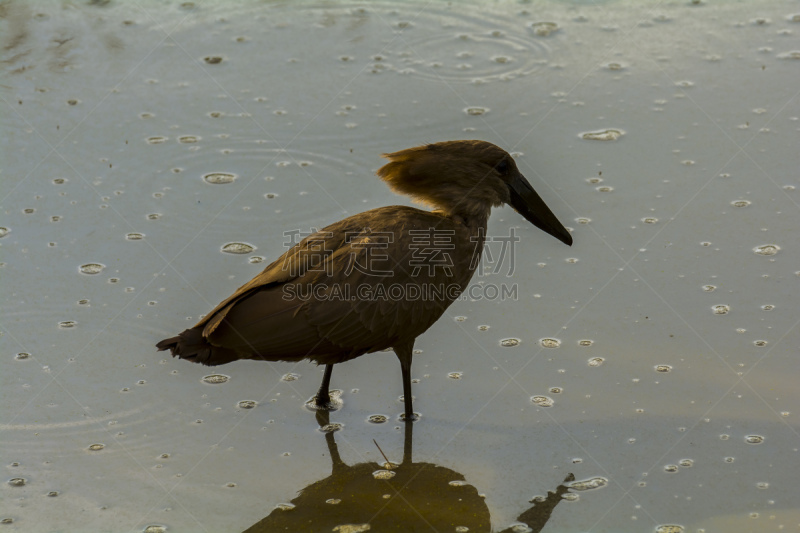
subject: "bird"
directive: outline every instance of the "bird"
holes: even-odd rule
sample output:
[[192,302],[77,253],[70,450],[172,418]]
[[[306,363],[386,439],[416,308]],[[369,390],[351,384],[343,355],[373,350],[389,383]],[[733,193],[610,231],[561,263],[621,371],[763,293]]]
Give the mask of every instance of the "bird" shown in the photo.
[[466,289],[478,265],[491,209],[508,203],[529,222],[570,247],[574,239],[519,170],[512,156],[500,147],[483,140],[458,140],[431,143],[381,155],[390,161],[378,169],[377,174],[394,192],[406,195],[426,209],[398,205],[381,207],[350,216],[308,235],[220,303],[191,328],[155,344],[159,351],[170,350],[172,356],[212,367],[244,359],[294,362],[307,359],[325,367],[322,382],[310,406],[319,409],[336,409],[329,390],[334,365],[374,352],[392,349],[400,360],[405,421],[414,421],[417,417],[412,408],[411,369],[415,339],[429,329]]

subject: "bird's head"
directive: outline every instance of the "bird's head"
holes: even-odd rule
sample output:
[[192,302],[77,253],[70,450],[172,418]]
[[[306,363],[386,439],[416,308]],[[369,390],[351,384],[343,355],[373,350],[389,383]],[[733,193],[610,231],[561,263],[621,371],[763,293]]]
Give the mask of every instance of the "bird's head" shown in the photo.
[[461,140],[429,144],[383,155],[391,161],[378,170],[378,175],[396,192],[411,196],[415,201],[434,207],[449,214],[467,218],[480,217],[486,219],[492,207],[508,204],[534,225],[568,245],[572,245],[572,237],[547,206],[518,169],[514,160],[506,151],[488,142],[476,140]]

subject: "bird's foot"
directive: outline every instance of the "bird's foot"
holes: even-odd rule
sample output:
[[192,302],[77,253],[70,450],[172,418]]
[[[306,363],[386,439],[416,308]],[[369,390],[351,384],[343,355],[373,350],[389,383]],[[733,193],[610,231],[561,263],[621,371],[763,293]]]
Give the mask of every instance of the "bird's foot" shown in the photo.
[[342,391],[334,389],[329,391],[329,394],[327,399],[318,395],[313,396],[306,402],[305,407],[313,411],[325,410],[326,411],[336,411],[342,408],[343,402],[341,399]]

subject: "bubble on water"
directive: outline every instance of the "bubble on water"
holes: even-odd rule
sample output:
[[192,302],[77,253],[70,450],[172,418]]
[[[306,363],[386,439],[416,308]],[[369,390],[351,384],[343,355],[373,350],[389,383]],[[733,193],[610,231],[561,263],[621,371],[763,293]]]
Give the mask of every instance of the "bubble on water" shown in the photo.
[[761,309],[765,311],[769,311],[774,310],[775,306],[771,304],[766,304],[761,306]]
[[608,485],[608,479],[601,477],[597,477],[586,480],[575,481],[569,484],[569,488],[578,491],[583,491],[592,490],[604,487]]
[[684,88],[689,88],[694,86],[695,84],[694,82],[687,80],[682,80],[675,83],[676,86]]
[[166,533],[167,529],[167,527],[163,525],[148,525],[143,529],[143,533]]
[[202,381],[209,384],[217,384],[226,383],[230,378],[229,376],[220,374],[213,374],[202,377]]
[[755,340],[753,344],[757,347],[765,347],[768,343],[768,341],[764,340]]
[[730,311],[730,306],[723,304],[720,304],[712,306],[712,311],[714,314],[721,315],[725,315],[729,313]]
[[657,365],[654,367],[657,372],[666,373],[670,372],[672,370],[672,366],[671,365],[661,364],[662,365]]
[[459,380],[462,378],[463,374],[463,372],[451,372],[447,374],[449,379]]
[[195,135],[186,135],[178,137],[178,142],[186,144],[193,143],[195,143],[202,139],[200,138],[202,137]]
[[605,65],[608,70],[617,71],[622,70],[625,68],[622,64],[615,62],[611,62]]
[[241,409],[252,409],[256,407],[257,406],[257,402],[252,400],[242,400],[237,403],[237,407]]
[[601,365],[605,363],[605,359],[601,357],[596,357],[589,359],[587,362],[588,366],[596,367]]
[[146,139],[146,141],[150,144],[161,144],[165,143],[168,139],[168,137],[160,136],[154,136]]
[[397,474],[389,470],[375,470],[372,474],[375,479],[382,480],[387,480],[392,478]]
[[753,249],[754,253],[761,255],[770,256],[777,254],[781,249],[778,245],[772,244],[767,244],[763,245],[759,245]]
[[578,345],[582,347],[586,347],[591,346],[594,342],[593,340],[585,339],[578,341]]
[[20,352],[15,355],[15,359],[18,360],[25,360],[31,357],[31,354],[26,352]]
[[79,267],[79,271],[84,274],[90,275],[94,275],[102,272],[105,267],[105,265],[98,263],[87,263]]
[[87,449],[90,451],[99,451],[104,449],[105,448],[105,444],[100,443],[97,443],[89,445]]
[[218,64],[222,62],[223,60],[224,59],[220,56],[206,56],[208,57],[204,57],[204,59],[205,63],[210,64]]
[[531,24],[531,28],[536,36],[543,37],[547,37],[560,30],[557,24],[553,22],[541,21],[543,22],[535,22]]
[[647,224],[655,224],[658,222],[658,218],[652,217],[644,217],[646,218],[642,218],[641,221]]
[[77,322],[68,320],[69,321],[62,321],[58,323],[59,328],[63,329],[67,329],[75,327],[77,324]]
[[236,242],[232,242],[226,244],[221,247],[221,251],[225,253],[236,254],[248,254],[253,252],[256,248],[252,245],[246,243]]
[[467,484],[465,481],[461,480],[456,480],[448,482],[448,485],[455,487],[457,487],[466,486]]
[[483,107],[471,106],[473,107],[468,107],[463,110],[467,115],[474,116],[478,116],[483,115],[489,112],[489,108]]
[[660,525],[656,527],[655,533],[684,533],[684,527],[679,525]]
[[678,462],[679,466],[686,468],[690,468],[694,466],[694,461],[691,459],[683,459]]
[[10,231],[10,229],[6,227],[0,227],[0,238],[5,237]]
[[678,472],[679,467],[676,465],[672,464],[668,464],[663,467],[664,471],[668,473],[674,473]]
[[145,235],[141,233],[130,233],[126,234],[126,240],[136,241],[141,240],[143,239]]
[[752,204],[751,203],[751,202],[747,200],[737,200],[730,203],[735,207],[746,207]]
[[320,431],[324,433],[332,433],[340,430],[344,426],[340,423],[330,423],[320,427],[319,430]]
[[551,387],[550,389],[549,387],[549,392],[555,394],[559,394],[563,392],[563,388],[561,387]]
[[488,331],[490,328],[490,326],[488,325],[480,325],[476,328],[480,331]]
[[508,338],[500,341],[500,345],[504,347],[514,347],[519,345],[521,341],[519,340],[521,339],[513,338]]
[[376,424],[385,423],[388,419],[389,418],[385,415],[379,414],[373,414],[368,417],[368,422]]
[[749,444],[760,444],[764,442],[764,437],[759,435],[749,435],[745,437],[745,442]]
[[288,374],[284,374],[281,378],[282,381],[290,382],[298,380],[301,376],[300,374],[294,373],[286,373]]
[[26,478],[23,478],[19,477],[17,478],[13,478],[9,479],[7,483],[12,486],[19,487],[24,486],[27,482]]
[[555,404],[554,400],[546,396],[540,395],[536,395],[531,397],[531,402],[536,405],[540,407],[551,407]]
[[543,347],[548,348],[557,348],[560,346],[561,342],[560,340],[553,338],[542,338],[539,342]]
[[234,174],[230,173],[220,172],[214,172],[203,175],[203,179],[210,184],[225,184],[233,182],[238,176]]
[[713,285],[703,285],[702,288],[705,292],[713,292],[717,287]]
[[624,131],[613,129],[608,129],[606,130],[590,132],[584,132],[580,134],[581,138],[586,140],[609,141],[614,141],[624,135]]

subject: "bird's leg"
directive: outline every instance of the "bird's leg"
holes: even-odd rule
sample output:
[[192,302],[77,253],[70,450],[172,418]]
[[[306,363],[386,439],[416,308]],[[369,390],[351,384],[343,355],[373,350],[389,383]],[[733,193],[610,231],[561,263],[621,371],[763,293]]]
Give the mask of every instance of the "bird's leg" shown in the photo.
[[333,364],[327,364],[324,373],[323,379],[319,389],[315,397],[315,405],[321,409],[329,409],[331,406],[329,387],[333,368]]
[[412,405],[411,380],[411,366],[413,354],[413,341],[402,345],[394,346],[393,348],[401,364],[403,387],[404,405],[405,409],[404,411],[405,421],[410,422],[414,422],[414,415]]

